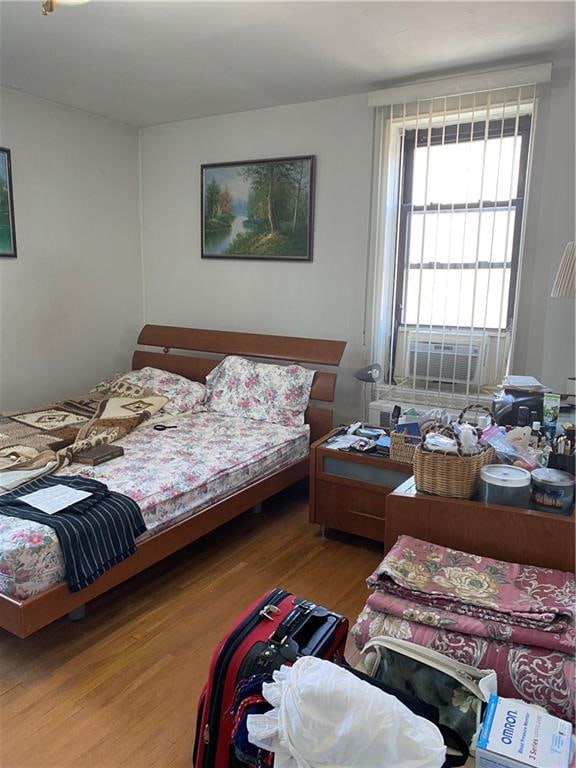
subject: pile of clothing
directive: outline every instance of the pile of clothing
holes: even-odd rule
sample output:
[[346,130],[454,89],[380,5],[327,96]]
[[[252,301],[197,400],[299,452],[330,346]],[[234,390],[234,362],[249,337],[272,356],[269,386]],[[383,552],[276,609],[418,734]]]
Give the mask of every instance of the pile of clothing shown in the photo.
[[359,649],[374,637],[385,636],[406,640],[434,650],[473,667],[496,670],[498,679],[498,693],[502,696],[521,699],[543,706],[552,714],[569,721],[574,720],[576,583],[573,574],[533,566],[508,563],[450,549],[407,536],[402,535],[367,582],[372,593],[351,632]]

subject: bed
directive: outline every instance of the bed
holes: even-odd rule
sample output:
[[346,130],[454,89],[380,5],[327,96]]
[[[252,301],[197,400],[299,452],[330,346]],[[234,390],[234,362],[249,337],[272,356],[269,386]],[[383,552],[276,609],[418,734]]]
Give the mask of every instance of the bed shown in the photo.
[[[308,475],[308,444],[327,433],[332,425],[332,409],[310,404],[305,413],[305,425],[283,425],[202,411],[164,417],[176,429],[155,431],[156,419],[152,419],[119,441],[126,451],[124,457],[92,468],[74,463],[58,471],[61,475],[79,474],[101,481],[138,502],[148,529],[138,540],[136,553],[113,567],[80,592],[71,592],[63,578],[63,563],[55,533],[45,526],[41,537],[36,523],[4,517],[0,542],[0,626],[22,639],[58,618],[79,609],[89,601]],[[266,362],[297,363],[314,367],[337,367],[347,342],[149,325],[142,328],[132,362],[133,371],[155,367],[202,383],[224,356],[234,355]],[[331,403],[334,398],[336,372],[317,370],[312,381],[310,400]]]

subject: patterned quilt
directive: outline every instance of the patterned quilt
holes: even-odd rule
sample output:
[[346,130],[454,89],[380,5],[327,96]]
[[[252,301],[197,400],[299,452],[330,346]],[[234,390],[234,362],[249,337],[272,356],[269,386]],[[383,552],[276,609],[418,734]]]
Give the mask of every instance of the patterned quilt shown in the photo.
[[573,575],[552,569],[509,563],[454,550],[406,536],[401,536],[377,569],[369,578],[368,586],[375,590],[369,601],[374,609],[402,613],[415,603],[431,609],[441,626],[456,629],[461,628],[470,633],[546,647],[572,653],[576,649],[574,615],[576,608],[576,582]]
[[104,398],[103,394],[93,392],[74,399],[27,411],[12,412],[0,415],[0,450],[22,445],[37,449],[39,451],[46,449],[58,450],[74,441],[81,426],[85,424],[95,415],[98,405]]
[[36,476],[52,472],[70,463],[76,453],[104,443],[111,443],[124,437],[154,415],[168,402],[168,398],[157,394],[150,390],[119,380],[111,385],[107,393],[92,392],[84,396],[25,412],[14,412],[0,416],[0,488],[11,489]]
[[558,716],[568,719],[574,719],[574,691],[576,667],[574,663],[576,587],[574,576],[560,571],[508,563],[452,550],[403,535],[368,580],[368,585],[373,590],[351,633],[360,649],[368,639],[379,634],[406,639],[447,654],[453,658],[478,667],[496,669],[500,694],[539,703]]

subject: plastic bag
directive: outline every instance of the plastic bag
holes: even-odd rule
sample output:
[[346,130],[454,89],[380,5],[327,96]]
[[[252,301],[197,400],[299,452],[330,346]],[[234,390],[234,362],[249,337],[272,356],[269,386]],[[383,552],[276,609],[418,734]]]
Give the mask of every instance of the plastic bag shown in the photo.
[[454,432],[458,439],[460,446],[460,451],[462,455],[473,455],[481,452],[482,448],[479,444],[477,430],[471,425],[467,423],[457,423],[457,422],[452,425]]
[[429,432],[426,436],[423,444],[425,449],[433,452],[436,451],[445,453],[458,454],[458,444],[455,438],[444,435],[434,432]]
[[494,425],[487,428],[482,432],[481,441],[492,446],[496,451],[498,458],[500,462],[522,467],[530,471],[540,466],[537,452],[530,448],[522,449],[516,444],[508,440],[505,434],[501,433],[499,427]]
[[330,662],[313,657],[302,657],[291,667],[283,667],[274,673],[274,683],[263,685],[263,695],[275,708],[264,715],[248,715],[248,733],[251,744],[275,753],[275,768],[400,768],[441,768],[445,760],[446,750],[441,732],[433,723],[414,714],[396,698],[359,679],[346,670]]

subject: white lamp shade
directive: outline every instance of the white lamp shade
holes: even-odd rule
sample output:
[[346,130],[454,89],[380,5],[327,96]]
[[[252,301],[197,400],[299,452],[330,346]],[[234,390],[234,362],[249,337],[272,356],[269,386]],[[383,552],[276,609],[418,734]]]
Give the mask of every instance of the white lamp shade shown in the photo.
[[575,279],[575,242],[569,242],[566,246],[555,280],[551,294],[552,298],[576,298]]
[[41,6],[42,15],[46,16],[53,13],[58,5],[68,6],[72,6],[81,5],[91,1],[89,0],[44,0]]

